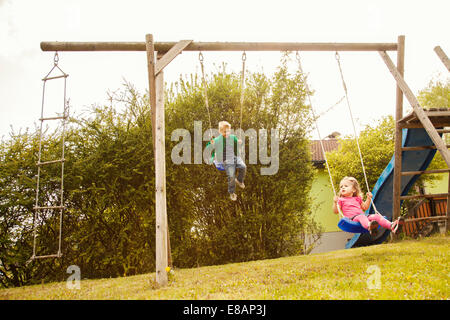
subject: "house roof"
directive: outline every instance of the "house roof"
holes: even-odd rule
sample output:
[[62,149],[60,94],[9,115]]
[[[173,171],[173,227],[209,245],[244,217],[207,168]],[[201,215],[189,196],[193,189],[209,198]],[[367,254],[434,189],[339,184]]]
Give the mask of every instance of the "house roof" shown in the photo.
[[[310,149],[313,163],[314,162],[324,162],[325,158],[321,147],[320,140],[312,140],[310,145]],[[325,152],[330,152],[338,149],[339,145],[339,141],[336,139],[325,139],[327,140],[322,140],[322,142]]]

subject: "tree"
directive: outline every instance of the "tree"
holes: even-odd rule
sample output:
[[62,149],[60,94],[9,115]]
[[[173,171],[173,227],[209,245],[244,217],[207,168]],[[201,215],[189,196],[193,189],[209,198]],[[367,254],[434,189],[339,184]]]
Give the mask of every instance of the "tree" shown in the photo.
[[437,79],[434,79],[429,82],[428,86],[420,91],[417,98],[419,102],[424,109],[437,108],[450,108],[450,78],[445,81]]
[[[365,129],[359,134],[359,142],[368,181],[369,187],[373,188],[380,175],[390,161],[394,151],[394,120],[392,116],[382,117],[375,126],[367,125]],[[364,175],[356,143],[353,136],[347,136],[339,139],[339,146],[338,150],[331,152],[327,152],[327,158],[332,174],[334,184],[337,187],[342,178],[346,176],[353,176],[358,180],[364,193],[368,191],[365,185]]]

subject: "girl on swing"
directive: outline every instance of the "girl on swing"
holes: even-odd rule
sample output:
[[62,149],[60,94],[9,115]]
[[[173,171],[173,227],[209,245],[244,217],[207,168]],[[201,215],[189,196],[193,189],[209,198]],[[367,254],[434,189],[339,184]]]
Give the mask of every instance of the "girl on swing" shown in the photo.
[[333,212],[339,214],[338,205],[344,216],[352,220],[360,223],[362,227],[368,230],[371,236],[375,236],[377,233],[377,229],[379,225],[384,228],[390,230],[395,234],[400,232],[404,221],[402,217],[393,222],[386,219],[380,214],[372,214],[367,216],[363,213],[370,207],[371,200],[373,196],[371,192],[366,193],[367,200],[363,201],[362,194],[358,181],[353,177],[344,177],[340,183],[338,196],[334,196]]

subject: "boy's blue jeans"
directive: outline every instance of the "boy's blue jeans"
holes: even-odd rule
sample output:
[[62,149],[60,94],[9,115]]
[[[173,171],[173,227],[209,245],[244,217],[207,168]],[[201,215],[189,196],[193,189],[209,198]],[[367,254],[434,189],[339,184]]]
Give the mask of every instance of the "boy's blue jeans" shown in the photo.
[[235,179],[236,177],[236,169],[239,169],[237,180],[243,184],[246,172],[246,166],[245,164],[240,157],[235,156],[233,162],[231,162],[225,161],[224,166],[225,171],[227,175],[228,181],[228,191],[230,194],[235,193],[236,185]]

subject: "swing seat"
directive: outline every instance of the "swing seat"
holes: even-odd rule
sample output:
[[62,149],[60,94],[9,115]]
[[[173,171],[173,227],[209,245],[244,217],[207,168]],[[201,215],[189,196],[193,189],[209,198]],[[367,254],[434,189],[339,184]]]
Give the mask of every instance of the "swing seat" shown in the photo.
[[[338,223],[338,227],[342,230],[346,232],[353,233],[369,233],[368,229],[363,228],[359,222],[351,220],[350,218],[346,217],[340,219]],[[378,229],[382,228],[378,225]]]
[[225,169],[223,163],[217,162],[215,159],[213,162],[217,170],[221,171],[225,171]]
[[346,232],[353,233],[367,233],[370,232],[366,229],[362,227],[360,223],[356,221],[353,221],[349,218],[345,217],[340,219],[338,223],[338,227],[342,230]]

